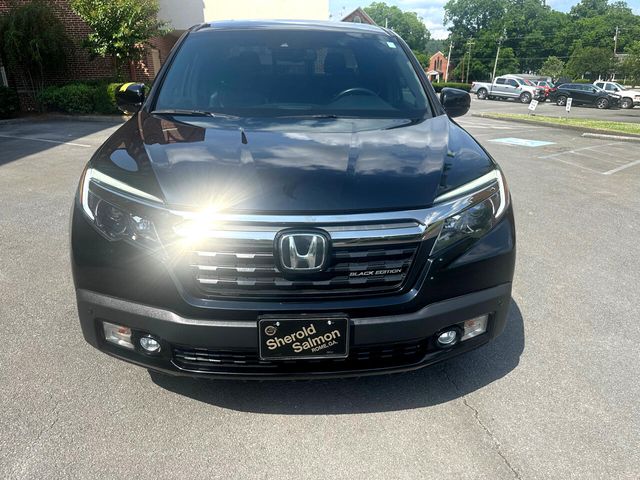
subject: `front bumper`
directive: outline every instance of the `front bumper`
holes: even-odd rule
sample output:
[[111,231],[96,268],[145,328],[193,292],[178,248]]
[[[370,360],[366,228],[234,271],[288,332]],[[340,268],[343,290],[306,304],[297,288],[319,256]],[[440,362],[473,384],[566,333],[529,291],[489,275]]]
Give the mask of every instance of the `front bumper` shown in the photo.
[[548,93],[544,93],[546,92],[543,90],[538,90],[540,91],[536,91],[533,96],[533,99],[539,101],[543,101],[548,97]]
[[[123,300],[81,289],[77,290],[78,309],[84,338],[93,346],[110,355],[147,368],[169,374],[221,378],[237,377],[251,379],[306,378],[360,376],[414,370],[437,362],[480,346],[501,333],[505,325],[511,298],[511,283],[504,284],[430,304],[415,312],[375,317],[350,318],[350,354],[347,359],[318,361],[305,360],[276,362],[264,362],[257,360],[258,342],[257,321],[248,321],[187,318],[170,311]],[[127,326],[135,331],[154,334],[162,340],[162,353],[154,357],[139,350],[128,350],[106,342],[102,333],[102,320]],[[433,342],[434,335],[444,328],[484,314],[490,314],[487,332],[448,349],[438,349]],[[183,361],[185,353],[203,361]]]

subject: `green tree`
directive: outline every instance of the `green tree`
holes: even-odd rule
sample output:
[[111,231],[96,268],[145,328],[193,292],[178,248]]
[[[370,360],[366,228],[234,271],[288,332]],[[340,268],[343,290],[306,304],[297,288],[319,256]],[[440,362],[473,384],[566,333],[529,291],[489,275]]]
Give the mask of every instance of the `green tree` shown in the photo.
[[159,8],[158,0],[71,0],[71,7],[90,27],[92,31],[86,39],[84,45],[92,55],[104,57],[109,56],[113,58],[115,75],[120,77],[122,64],[139,60],[149,39],[167,32],[167,25],[157,19]]
[[576,49],[590,47],[609,50],[613,54],[615,36],[617,40],[617,52],[622,53],[640,37],[640,16],[634,14],[626,2],[606,0],[582,0],[573,7],[570,13],[564,13],[553,10],[542,0],[449,0],[445,5],[445,20],[450,30],[450,39],[454,45],[452,56],[458,66],[468,51],[467,45],[470,40],[474,41],[470,75],[477,72],[484,78],[488,78],[493,67],[498,44],[502,40],[502,48],[511,48],[522,72],[539,72],[545,60],[552,55],[566,61]]
[[640,41],[637,41],[626,50],[628,55],[622,63],[621,70],[627,81],[635,85],[640,85]]
[[587,78],[593,80],[599,77],[606,77],[613,71],[614,61],[611,50],[595,47],[583,47],[579,45],[574,50],[566,66],[566,71],[575,78]]
[[579,43],[584,46],[596,47],[609,49],[613,52],[616,34],[616,27],[618,27],[617,44],[617,53],[621,52],[640,36],[640,16],[634,15],[632,9],[624,2],[609,2],[605,0],[583,0],[573,7],[570,14],[571,20],[567,37],[569,47],[573,47]]
[[423,68],[428,68],[430,60],[430,56],[426,53],[417,51],[414,50],[413,52],[420,64]]
[[542,65],[539,73],[542,75],[551,77],[555,80],[561,77],[564,72],[565,66],[565,62],[559,58],[555,56],[549,56],[545,62]]
[[405,40],[411,49],[415,51],[424,52],[426,47],[427,42],[430,38],[430,33],[420,17],[415,12],[403,11],[396,6],[390,6],[383,2],[374,2],[363,10],[379,25],[386,26],[392,29]]
[[572,7],[569,14],[574,18],[579,19],[600,16],[606,14],[609,8],[608,0],[582,0]]
[[501,49],[501,50],[496,70],[496,76],[504,75],[509,73],[518,72],[520,68],[519,62],[512,48],[506,47]]
[[62,24],[48,5],[40,1],[36,1],[18,6],[14,6],[5,17],[0,18],[0,33],[2,53],[8,64],[23,72],[29,84],[32,97],[37,101],[37,94],[44,88],[46,75],[63,69],[66,64],[66,52],[72,45],[66,33]]

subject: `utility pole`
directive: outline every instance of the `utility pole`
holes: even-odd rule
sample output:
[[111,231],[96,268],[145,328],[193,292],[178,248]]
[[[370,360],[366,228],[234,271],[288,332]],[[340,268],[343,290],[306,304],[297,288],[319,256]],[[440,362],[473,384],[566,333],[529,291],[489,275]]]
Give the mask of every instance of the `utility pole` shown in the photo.
[[471,55],[472,47],[474,44],[473,38],[471,38],[468,42],[468,48],[469,46],[468,55],[468,59],[466,73],[466,82],[464,83],[468,83],[471,63]]
[[612,79],[612,81],[615,81],[615,72],[617,65],[617,57],[616,59],[617,51],[617,45],[619,33],[619,26],[616,26],[616,28],[614,38],[614,60],[613,58],[614,64],[614,69]]
[[499,39],[498,43],[498,47],[492,75],[491,80],[493,81],[495,80],[497,65],[499,57],[502,42],[506,39],[506,30],[501,36]]
[[452,40],[450,43],[449,50],[447,58],[447,64],[445,72],[445,76],[444,81],[447,82],[448,80],[448,74],[450,62],[451,55],[453,43],[452,44]]

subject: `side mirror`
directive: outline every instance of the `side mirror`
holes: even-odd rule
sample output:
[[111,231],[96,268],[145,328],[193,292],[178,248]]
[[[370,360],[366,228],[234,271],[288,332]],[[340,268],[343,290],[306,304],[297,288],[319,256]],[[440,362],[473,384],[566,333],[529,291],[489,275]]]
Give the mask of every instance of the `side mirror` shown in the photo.
[[443,88],[440,94],[440,101],[446,113],[452,118],[464,115],[469,111],[471,104],[471,98],[468,92],[459,89],[451,88]]
[[116,92],[116,99],[117,107],[126,114],[132,114],[138,112],[142,106],[145,95],[145,85],[140,83],[124,83]]

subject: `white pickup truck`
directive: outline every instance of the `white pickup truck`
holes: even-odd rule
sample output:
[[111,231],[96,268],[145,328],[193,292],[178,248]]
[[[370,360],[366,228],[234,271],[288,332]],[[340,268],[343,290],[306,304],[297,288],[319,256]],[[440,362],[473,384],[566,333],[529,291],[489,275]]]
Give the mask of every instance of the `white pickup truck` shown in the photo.
[[615,82],[609,81],[595,81],[594,85],[603,89],[610,93],[614,93],[620,96],[620,105],[622,108],[629,109],[634,107],[640,105],[640,90],[625,87]]
[[473,82],[470,93],[476,93],[478,99],[485,100],[483,99],[510,98],[516,99],[523,103],[529,104],[533,99],[537,100],[544,101],[545,97],[543,88],[535,85],[520,77],[513,75],[505,75],[495,78],[493,83],[483,82]]

